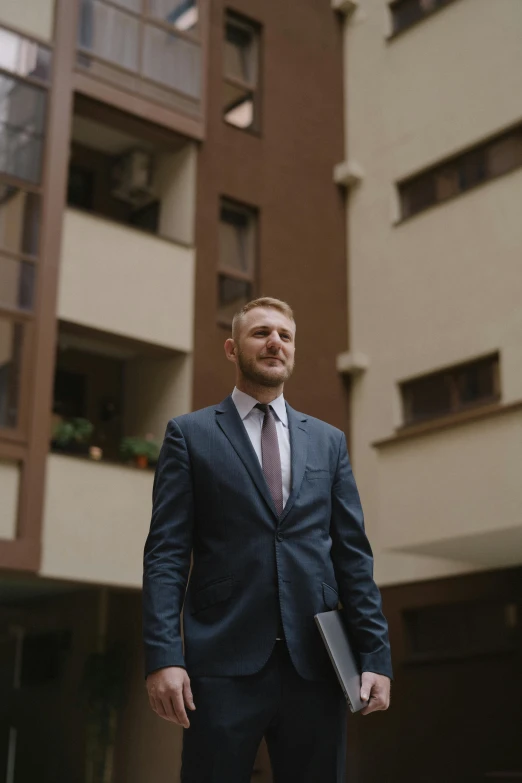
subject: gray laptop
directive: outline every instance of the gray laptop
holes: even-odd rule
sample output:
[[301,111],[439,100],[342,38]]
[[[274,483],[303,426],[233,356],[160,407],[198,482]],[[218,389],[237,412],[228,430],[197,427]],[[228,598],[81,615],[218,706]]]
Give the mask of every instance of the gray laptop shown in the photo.
[[317,614],[314,618],[318,627],[351,711],[356,712],[364,708],[368,703],[360,699],[361,677],[344,624],[340,609]]

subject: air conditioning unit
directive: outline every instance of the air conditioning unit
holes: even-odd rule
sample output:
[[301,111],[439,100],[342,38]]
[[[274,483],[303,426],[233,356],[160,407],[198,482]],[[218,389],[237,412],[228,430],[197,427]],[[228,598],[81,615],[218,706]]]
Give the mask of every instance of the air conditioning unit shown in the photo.
[[152,190],[153,158],[149,152],[139,149],[134,149],[121,156],[114,162],[111,173],[112,185],[111,192],[112,196],[129,204],[136,208],[142,207],[155,200]]

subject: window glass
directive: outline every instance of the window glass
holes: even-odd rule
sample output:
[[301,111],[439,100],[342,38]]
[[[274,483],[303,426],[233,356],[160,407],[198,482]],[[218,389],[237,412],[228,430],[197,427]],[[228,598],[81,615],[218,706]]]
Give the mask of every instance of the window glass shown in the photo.
[[221,268],[230,268],[250,275],[254,273],[255,250],[255,241],[254,214],[247,211],[224,204],[221,209],[220,230],[219,262]]
[[254,93],[248,89],[242,87],[225,81],[224,84],[224,116],[226,121],[231,124],[243,129],[251,127],[254,120]]
[[219,275],[219,287],[218,316],[219,320],[227,323],[231,323],[235,313],[243,307],[252,297],[252,283],[223,275]]
[[195,32],[198,27],[199,18],[198,5],[196,0],[149,0],[149,12],[152,16],[162,20],[172,25],[181,30]]
[[0,248],[13,252],[36,256],[38,254],[39,238],[40,204],[40,198],[37,194],[29,193],[16,187],[0,182]]
[[78,43],[80,47],[88,50],[104,59],[117,64],[123,68],[134,71],[138,70],[139,56],[139,20],[134,17],[96,0],[82,0],[79,18]]
[[0,29],[0,68],[20,76],[29,77],[43,81],[49,81],[52,58],[51,51],[40,44],[22,37],[8,30]]
[[451,412],[451,378],[446,374],[438,374],[403,385],[403,389],[405,405],[405,417],[407,424],[438,416]]
[[454,1],[452,0],[399,0],[391,5],[391,9],[393,24],[393,31],[398,32],[409,27],[429,15],[436,10]]
[[35,268],[34,264],[11,258],[0,254],[0,304],[12,308],[16,308],[24,310],[32,310],[34,302]]
[[229,19],[226,25],[224,56],[225,75],[254,85],[257,78],[256,55],[256,32],[254,28]]
[[522,166],[522,131],[510,136],[506,137],[490,145],[487,151],[487,164],[488,172],[491,177],[498,176],[508,172],[515,168]]
[[161,29],[150,25],[146,25],[144,35],[143,66],[143,75],[154,80],[195,98],[200,97],[200,90],[201,76],[200,71],[201,65],[200,46],[197,44]]
[[18,423],[18,407],[20,376],[22,345],[24,335],[23,326],[0,317],[0,428],[15,428]]
[[458,394],[460,405],[472,404],[483,400],[487,400],[494,397],[494,375],[493,366],[496,362],[493,360],[489,359],[484,361],[475,363],[464,368],[456,373],[456,380],[458,387]]
[[35,183],[40,182],[43,147],[43,138],[47,96],[45,90],[33,86],[16,79],[0,75],[0,171]]

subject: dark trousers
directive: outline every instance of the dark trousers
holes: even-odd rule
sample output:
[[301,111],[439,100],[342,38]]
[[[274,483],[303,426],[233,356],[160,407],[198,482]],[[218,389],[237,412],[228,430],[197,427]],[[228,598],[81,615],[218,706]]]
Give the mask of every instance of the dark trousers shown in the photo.
[[344,783],[345,773],[347,705],[334,675],[329,682],[315,682],[304,680],[295,671],[284,641],[277,641],[268,663],[257,674],[239,677],[192,677],[191,685],[197,711],[187,712],[191,725],[184,732],[181,777],[181,783],[250,783],[255,758],[262,736],[266,738],[275,783]]

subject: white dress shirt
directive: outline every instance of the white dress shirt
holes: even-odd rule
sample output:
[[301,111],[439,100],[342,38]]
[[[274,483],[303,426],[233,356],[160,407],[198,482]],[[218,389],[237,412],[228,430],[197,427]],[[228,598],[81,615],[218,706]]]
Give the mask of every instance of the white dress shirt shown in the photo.
[[[287,411],[283,394],[282,394],[270,403],[275,415],[276,426],[281,464],[282,478],[283,508],[286,504],[291,491],[291,450]],[[260,463],[262,467],[261,432],[265,414],[255,406],[259,401],[235,387],[232,393],[232,397]]]

